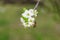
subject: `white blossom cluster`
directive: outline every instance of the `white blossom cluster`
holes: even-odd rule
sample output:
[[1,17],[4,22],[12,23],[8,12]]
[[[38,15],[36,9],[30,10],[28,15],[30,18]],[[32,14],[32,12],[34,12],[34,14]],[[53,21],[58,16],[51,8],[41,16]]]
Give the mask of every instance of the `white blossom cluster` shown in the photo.
[[22,13],[22,17],[20,19],[22,23],[23,26],[26,27],[30,27],[34,25],[35,17],[37,17],[38,12],[36,11],[38,10],[30,9],[29,10],[25,10],[25,11],[26,12]]

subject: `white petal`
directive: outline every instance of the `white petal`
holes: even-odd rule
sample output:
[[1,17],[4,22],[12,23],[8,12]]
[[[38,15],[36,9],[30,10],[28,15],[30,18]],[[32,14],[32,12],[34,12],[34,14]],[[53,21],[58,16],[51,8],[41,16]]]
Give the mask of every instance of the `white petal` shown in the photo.
[[33,12],[33,9],[29,9],[30,12]]
[[32,17],[34,14],[33,10],[34,11],[35,10],[31,9],[30,8],[29,13]]
[[27,11],[26,9],[24,13],[28,13],[28,9]]
[[25,22],[23,18],[20,18],[21,22],[24,23]]
[[23,26],[26,27],[27,27],[25,22],[24,24],[23,22]]
[[29,21],[35,21],[35,18],[30,17],[28,20]]
[[29,22],[30,26],[33,26],[34,22]]

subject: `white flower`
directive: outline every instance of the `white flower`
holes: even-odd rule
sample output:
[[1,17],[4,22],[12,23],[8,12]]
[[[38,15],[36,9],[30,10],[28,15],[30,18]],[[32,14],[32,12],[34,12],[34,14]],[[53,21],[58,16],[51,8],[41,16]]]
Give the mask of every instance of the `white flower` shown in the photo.
[[[24,27],[30,27],[34,25],[35,17],[36,17],[38,13],[37,10],[31,9],[27,10],[24,10],[26,11],[22,14],[21,21]],[[22,18],[22,17],[27,18],[27,20]],[[26,21],[27,21],[27,22],[26,23]]]
[[29,18],[28,21],[28,23],[32,26],[34,24],[35,18]]
[[[28,18],[29,17],[28,12],[28,10],[27,10],[21,15],[24,17]],[[27,15],[28,15],[28,16],[27,17]]]
[[33,26],[34,22],[29,22],[29,25],[32,26]]
[[37,11],[38,10],[34,10],[34,14],[36,18],[38,13]]
[[29,9],[30,14],[31,13],[36,17],[38,13],[37,10],[31,9]]
[[23,23],[24,27],[30,27],[31,25],[29,23],[27,24],[28,23]]
[[33,11],[33,9],[29,9],[29,13],[30,12],[33,14],[34,9]]
[[24,17],[28,18],[34,15],[33,13],[28,10],[27,10],[21,15]]
[[29,10],[29,12],[30,16],[34,16],[34,14],[32,10]]
[[30,22],[36,21],[35,20],[35,18],[30,17],[28,20]]

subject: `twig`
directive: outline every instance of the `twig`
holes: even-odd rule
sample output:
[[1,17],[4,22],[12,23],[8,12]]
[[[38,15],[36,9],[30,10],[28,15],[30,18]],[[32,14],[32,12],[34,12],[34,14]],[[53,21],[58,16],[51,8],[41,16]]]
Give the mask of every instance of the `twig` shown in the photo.
[[38,0],[34,8],[34,10],[37,9],[37,8],[39,4],[40,0]]

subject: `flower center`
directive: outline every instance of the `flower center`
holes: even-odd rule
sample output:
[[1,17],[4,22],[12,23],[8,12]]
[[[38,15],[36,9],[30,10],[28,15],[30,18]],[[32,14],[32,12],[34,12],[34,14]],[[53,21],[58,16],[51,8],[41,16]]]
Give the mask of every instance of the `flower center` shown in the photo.
[[32,20],[29,21],[32,22]]
[[26,15],[29,16],[29,13]]

